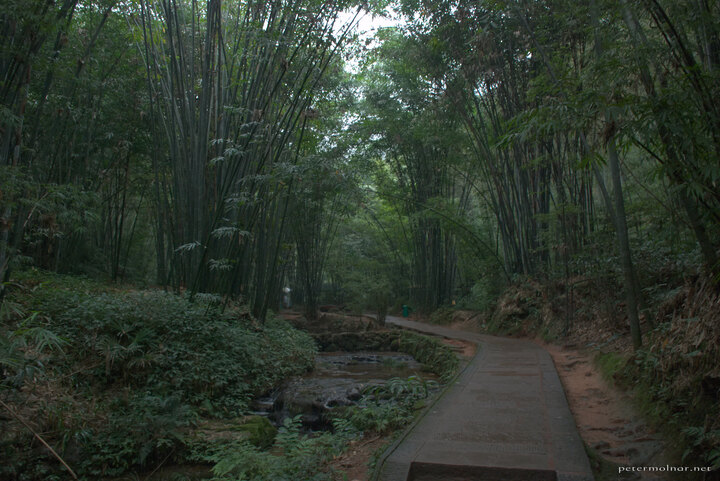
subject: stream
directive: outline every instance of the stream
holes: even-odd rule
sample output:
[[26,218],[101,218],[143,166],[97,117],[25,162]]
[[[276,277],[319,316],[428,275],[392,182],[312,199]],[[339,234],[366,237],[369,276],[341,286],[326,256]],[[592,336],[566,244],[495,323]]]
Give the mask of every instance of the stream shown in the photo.
[[[381,385],[393,378],[406,379],[411,376],[418,376],[425,380],[438,380],[437,376],[423,370],[423,366],[410,355],[397,352],[366,352],[324,352],[317,355],[314,369],[302,376],[291,378],[269,394],[256,399],[253,403],[254,415],[266,416],[277,427],[288,417],[301,415],[304,430],[309,431],[331,430],[331,425],[325,418],[325,414],[335,407],[352,405],[361,399],[366,388]],[[181,466],[164,466],[145,478],[149,481],[168,481],[176,479],[203,480],[212,476],[209,466],[179,465]],[[115,480],[136,479],[123,477]]]
[[305,428],[312,430],[324,430],[330,428],[323,415],[335,407],[352,405],[362,398],[363,392],[367,387],[381,385],[391,378],[407,378],[414,375],[429,380],[437,380],[437,375],[423,371],[423,366],[411,356],[396,352],[328,352],[319,354],[316,358],[315,369],[303,376],[292,378],[270,394],[255,400],[255,414],[268,416],[273,423],[280,424],[286,417],[300,414]]

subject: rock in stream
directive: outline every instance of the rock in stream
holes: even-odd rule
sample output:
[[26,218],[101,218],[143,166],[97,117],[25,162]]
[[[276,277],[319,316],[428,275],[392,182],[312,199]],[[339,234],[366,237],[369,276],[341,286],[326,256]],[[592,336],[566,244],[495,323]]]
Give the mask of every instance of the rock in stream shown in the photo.
[[328,429],[324,415],[333,408],[355,404],[362,397],[362,393],[367,387],[381,385],[391,378],[406,378],[414,375],[428,379],[435,378],[430,374],[422,371],[422,365],[411,356],[395,352],[332,352],[319,354],[316,359],[316,366],[313,371],[303,376],[290,379],[281,388],[270,394],[255,401],[255,408],[260,412],[266,412],[274,422],[281,423],[285,417],[301,414],[304,426],[313,430]]

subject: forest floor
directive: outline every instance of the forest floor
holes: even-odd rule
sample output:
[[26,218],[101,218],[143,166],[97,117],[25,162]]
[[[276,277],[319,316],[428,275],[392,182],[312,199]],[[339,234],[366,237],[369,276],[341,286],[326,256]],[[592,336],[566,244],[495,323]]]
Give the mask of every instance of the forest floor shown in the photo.
[[377,435],[369,438],[356,441],[352,441],[345,452],[330,463],[330,466],[333,470],[343,472],[348,481],[368,481],[371,473],[371,464],[373,460],[393,439],[392,435],[385,436]]
[[[565,389],[567,399],[577,425],[578,431],[586,444],[606,460],[616,465],[647,466],[664,466],[668,463],[662,438],[650,428],[632,406],[632,401],[628,395],[608,383],[593,363],[591,355],[571,347],[538,342],[550,353]],[[664,479],[652,474],[638,479]]]

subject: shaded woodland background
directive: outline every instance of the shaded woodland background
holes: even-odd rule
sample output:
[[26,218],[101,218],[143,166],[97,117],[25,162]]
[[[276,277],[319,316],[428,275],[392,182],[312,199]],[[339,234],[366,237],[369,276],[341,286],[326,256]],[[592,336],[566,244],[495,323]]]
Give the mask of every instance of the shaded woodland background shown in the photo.
[[[312,320],[324,304],[385,314],[406,305],[440,322],[449,322],[458,310],[479,311],[478,322],[490,330],[578,340],[611,354],[606,367],[619,383],[641,392],[648,414],[675,431],[688,461],[720,467],[719,360],[720,116],[720,4],[710,0],[534,1],[403,1],[393,4],[323,0],[224,1],[146,0],[130,1],[6,0],[0,8],[0,260],[2,312],[1,380],[3,389],[20,389],[17,374],[78,333],[66,332],[61,307],[95,309],[82,300],[66,301],[76,287],[87,294],[98,281],[111,289],[161,289],[183,296],[188,306],[212,306],[220,316],[239,308],[243,325],[261,328],[281,307],[283,287],[291,287],[293,301]],[[381,29],[373,39],[360,37],[353,27],[359,17],[391,8],[404,20],[395,28]],[[27,293],[44,284],[57,289],[45,305]],[[125,350],[130,340],[115,339]]]

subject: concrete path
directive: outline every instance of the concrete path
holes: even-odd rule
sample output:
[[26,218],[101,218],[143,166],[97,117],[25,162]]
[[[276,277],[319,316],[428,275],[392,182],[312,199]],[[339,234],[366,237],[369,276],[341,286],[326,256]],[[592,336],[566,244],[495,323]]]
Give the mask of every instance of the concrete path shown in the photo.
[[450,329],[389,316],[385,322],[402,327],[445,337],[475,342],[479,344],[478,354],[470,362],[454,383],[402,440],[383,456],[379,480],[388,481],[593,481],[588,460],[567,403],[561,383],[549,354],[542,348],[528,341],[495,337]]

